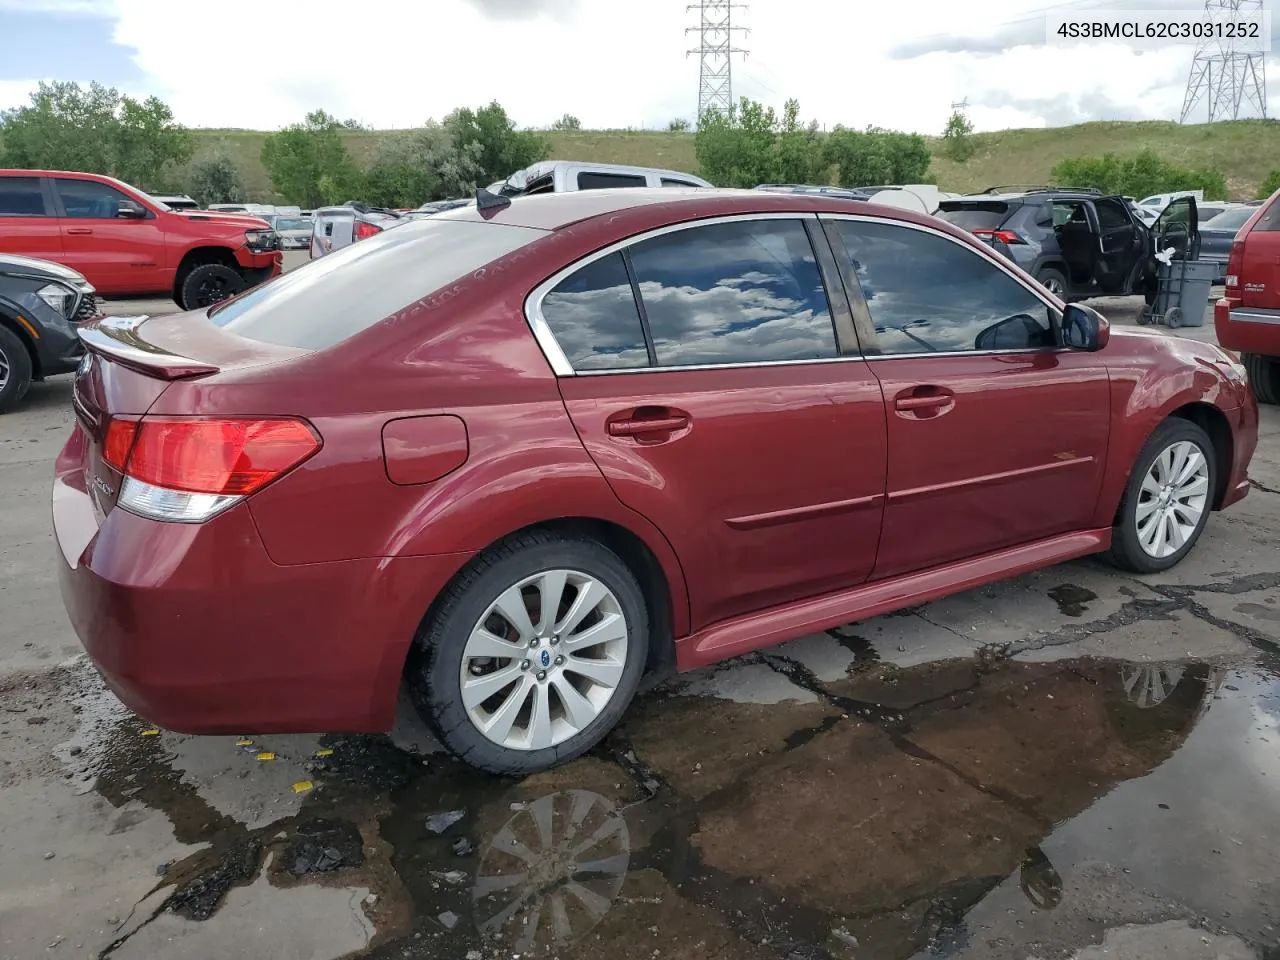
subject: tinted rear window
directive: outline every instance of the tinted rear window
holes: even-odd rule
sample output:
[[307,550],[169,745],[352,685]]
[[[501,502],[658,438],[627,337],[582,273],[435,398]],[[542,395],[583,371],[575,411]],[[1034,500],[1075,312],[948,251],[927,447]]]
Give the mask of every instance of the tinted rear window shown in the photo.
[[989,202],[955,205],[943,202],[937,214],[938,217],[966,231],[977,229],[993,229],[999,226],[1008,214],[1008,204],[1001,202]]
[[641,176],[594,172],[579,172],[577,179],[577,185],[580,190],[621,188],[642,188],[647,186],[646,177]]
[[1257,232],[1271,232],[1280,231],[1280,197],[1269,204],[1267,209],[1253,226],[1252,231]]
[[306,264],[209,313],[212,323],[247,339],[312,350],[325,349],[372,326],[401,309],[501,257],[546,235],[544,231],[508,225],[431,218],[407,222]]
[[1238,230],[1256,211],[1255,206],[1226,210],[1202,223],[1205,229],[1226,230]]

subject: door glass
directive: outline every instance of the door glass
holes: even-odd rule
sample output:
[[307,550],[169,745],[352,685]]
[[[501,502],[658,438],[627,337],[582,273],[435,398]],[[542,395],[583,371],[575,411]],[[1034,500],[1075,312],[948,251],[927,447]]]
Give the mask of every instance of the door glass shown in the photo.
[[645,367],[649,359],[640,316],[621,253],[615,253],[590,263],[561,282],[543,299],[541,312],[574,370],[603,370]]
[[890,355],[1047,348],[1056,346],[1049,306],[1008,274],[959,243],[925,231],[898,226],[885,222],[837,221],[837,227],[852,262],[876,330],[881,354]]
[[647,186],[647,179],[643,176],[588,172],[580,172],[577,178],[577,182],[579,190],[618,188],[642,188]]
[[827,297],[807,233],[800,220],[758,220],[714,224],[679,231],[639,242],[630,248],[630,256],[644,306],[659,366],[790,361],[835,358],[838,353]]
[[1104,199],[1095,201],[1095,208],[1098,216],[1100,227],[1103,231],[1129,226],[1131,222],[1119,201]]
[[42,217],[47,215],[39,177],[18,177],[0,177],[0,217]]
[[67,217],[75,218],[116,219],[118,212],[119,204],[130,199],[119,191],[107,185],[94,181],[55,179],[55,183]]

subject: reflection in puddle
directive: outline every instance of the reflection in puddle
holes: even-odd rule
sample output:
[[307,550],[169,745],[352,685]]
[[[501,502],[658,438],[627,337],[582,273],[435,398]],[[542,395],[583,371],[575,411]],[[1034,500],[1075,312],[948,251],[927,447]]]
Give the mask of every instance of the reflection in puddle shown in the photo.
[[[1049,842],[1102,798],[1124,810],[1119,784],[1149,775],[1178,752],[1222,687],[1225,670],[1202,664],[1123,664],[1097,660],[1050,663],[957,661],[905,669],[875,663],[828,685],[789,667],[788,677],[814,694],[814,701],[768,704],[654,694],[643,698],[604,748],[563,768],[516,783],[476,774],[444,758],[413,758],[381,737],[326,737],[333,754],[312,774],[317,784],[297,815],[254,831],[216,812],[177,776],[153,740],[129,739],[126,763],[104,774],[97,789],[114,804],[128,797],[166,811],[182,840],[210,845],[167,872],[179,895],[203,892],[201,917],[217,910],[227,888],[252,882],[270,850],[279,850],[284,869],[268,871],[276,884],[321,882],[376,890],[374,959],[553,956],[566,960],[600,956],[778,958],[858,957],[903,960],[922,950],[975,949],[967,918],[977,906],[1011,883],[1029,909],[1059,917],[1069,907],[1073,861]],[[433,831],[424,824],[440,811],[458,811],[447,828]],[[1279,811],[1262,806],[1253,816],[1275,819]],[[1273,691],[1274,677],[1260,674],[1259,688]]]

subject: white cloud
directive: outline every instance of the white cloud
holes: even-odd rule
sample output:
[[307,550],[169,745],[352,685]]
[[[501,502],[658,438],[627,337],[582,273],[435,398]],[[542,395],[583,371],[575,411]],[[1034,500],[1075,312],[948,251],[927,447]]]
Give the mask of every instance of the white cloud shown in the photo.
[[[113,11],[115,42],[131,47],[151,89],[188,125],[277,129],[316,107],[378,127],[409,127],[461,105],[478,106],[497,98],[522,125],[546,125],[567,111],[589,127],[663,127],[669,119],[695,113],[698,63],[685,52],[696,38],[684,32],[694,22],[684,0],[626,4],[611,0],[438,0],[426,5],[384,0],[349,3],[325,0],[303,6],[270,0],[221,0],[216,6],[151,0],[0,0],[26,11],[81,8]],[[940,132],[952,101],[968,96],[977,129],[1054,124],[1081,119],[1177,118],[1192,46],[1144,54],[1117,47],[1000,49],[1005,36],[1021,37],[1043,14],[1044,0],[1014,0],[998,5],[969,0],[920,0],[910,6],[849,4],[832,0],[756,1],[740,18],[752,32],[740,40],[751,54],[734,62],[735,92],[781,107],[787,96],[799,98],[804,118],[859,127],[871,124],[928,133]],[[0,83],[0,107],[21,103],[32,83]],[[907,59],[891,58],[906,44],[924,52],[948,37],[981,38],[940,44],[950,50]],[[1152,76],[1164,81],[1159,90],[1149,90]]]

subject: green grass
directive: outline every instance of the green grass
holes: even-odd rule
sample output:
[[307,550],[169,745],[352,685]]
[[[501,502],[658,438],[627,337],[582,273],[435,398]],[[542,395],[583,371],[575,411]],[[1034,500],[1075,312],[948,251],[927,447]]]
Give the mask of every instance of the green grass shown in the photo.
[[[1096,122],[1061,128],[1009,130],[975,135],[976,155],[961,165],[935,154],[929,179],[946,191],[967,192],[998,184],[1047,184],[1053,164],[1066,157],[1097,155],[1110,151],[1127,157],[1149,147],[1166,160],[1187,167],[1214,167],[1224,172],[1232,198],[1251,198],[1271,168],[1280,166],[1280,121],[1256,120],[1186,126],[1164,121],[1132,122]],[[553,158],[636,164],[697,172],[693,134],[644,131],[584,131],[548,134]],[[268,202],[275,198],[259,156],[265,132],[242,130],[197,130],[197,155],[216,149],[224,150],[243,171],[252,199]],[[367,165],[384,133],[355,131],[343,135],[356,162]],[[930,139],[931,148],[938,149],[938,140]]]

